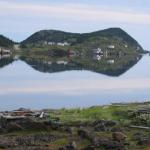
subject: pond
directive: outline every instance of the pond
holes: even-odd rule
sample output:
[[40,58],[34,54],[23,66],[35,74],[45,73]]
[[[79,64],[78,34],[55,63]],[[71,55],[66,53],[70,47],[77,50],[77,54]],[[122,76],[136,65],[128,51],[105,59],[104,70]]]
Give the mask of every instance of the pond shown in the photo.
[[100,56],[92,56],[92,58],[78,58],[74,57],[60,58],[51,58],[43,57],[45,58],[29,57],[0,57],[0,110],[11,110],[16,109],[21,107],[28,108],[36,109],[49,108],[60,108],[87,107],[97,105],[103,105],[112,103],[131,102],[141,102],[150,100],[150,68],[149,70],[150,62],[150,55],[145,55],[143,56],[129,56],[117,57],[112,56],[109,58],[103,58]]

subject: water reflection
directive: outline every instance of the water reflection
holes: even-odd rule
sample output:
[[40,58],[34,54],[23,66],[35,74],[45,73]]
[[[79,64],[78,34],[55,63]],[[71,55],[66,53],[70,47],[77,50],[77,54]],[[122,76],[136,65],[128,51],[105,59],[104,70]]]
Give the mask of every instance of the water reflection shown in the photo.
[[[4,69],[0,69],[0,110],[16,109],[20,107],[33,108],[46,108],[79,107],[85,107],[89,106],[105,104],[109,104],[113,102],[122,102],[141,101],[150,100],[150,93],[149,95],[150,88],[150,70],[144,68],[148,68],[150,64],[150,57],[147,55],[141,59],[142,56],[134,55],[113,54],[109,55],[93,55],[95,54],[87,56],[66,56],[58,57],[42,55],[32,55],[12,56],[6,57],[2,56],[0,60],[0,66]],[[63,72],[54,74],[54,72],[59,72],[61,71]],[[99,73],[103,73],[110,76],[103,75]],[[111,76],[119,76],[114,78],[115,77],[109,77]],[[13,65],[7,65],[11,63]],[[66,71],[68,70],[74,70],[72,71]],[[139,63],[135,65],[138,61]],[[130,69],[133,65],[134,67]],[[96,73],[93,72],[100,72]]]
[[11,63],[15,60],[19,59],[25,62],[34,69],[44,73],[49,73],[60,72],[70,70],[86,70],[95,72],[111,76],[118,76],[124,73],[137,63],[141,58],[143,56],[136,54],[132,54],[132,55],[120,53],[100,53],[100,49],[99,51],[94,52],[90,55],[79,55],[81,56],[73,55],[67,55],[67,53],[64,55],[46,55],[42,54],[38,55],[22,55],[20,56],[16,55],[12,56],[11,54],[0,55],[0,66],[1,68]]
[[0,68],[4,67],[8,65],[14,61],[13,57],[9,54],[3,54],[5,55],[0,54]]
[[23,56],[19,58],[24,61],[33,68],[41,72],[46,72],[51,73],[64,71],[71,70],[86,70],[95,72],[111,76],[118,76],[124,73],[138,62],[141,58],[141,56],[139,55],[120,55],[116,54],[112,55],[102,55],[94,54],[90,56],[84,56],[64,57],[60,57],[40,56],[36,55],[28,57],[29,56]]

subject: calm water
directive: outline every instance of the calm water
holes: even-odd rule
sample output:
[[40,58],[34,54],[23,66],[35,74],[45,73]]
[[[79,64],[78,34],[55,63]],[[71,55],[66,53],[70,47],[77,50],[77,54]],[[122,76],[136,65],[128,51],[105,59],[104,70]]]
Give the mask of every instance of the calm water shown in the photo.
[[[150,68],[149,70],[150,62],[150,55],[146,55],[141,58],[134,59],[134,61],[128,60],[128,64],[120,58],[120,61],[115,60],[113,59],[107,60],[107,64],[100,58],[96,58],[93,63],[88,60],[71,61],[63,60],[56,61],[56,63],[52,63],[52,61],[45,60],[40,61],[24,58],[19,59],[15,60],[9,59],[1,59],[0,62],[0,110],[16,109],[20,107],[31,108],[37,109],[42,108],[83,107],[91,106],[96,105],[108,104],[118,102],[125,102],[146,101],[150,100]],[[103,67],[99,66],[103,64]]]

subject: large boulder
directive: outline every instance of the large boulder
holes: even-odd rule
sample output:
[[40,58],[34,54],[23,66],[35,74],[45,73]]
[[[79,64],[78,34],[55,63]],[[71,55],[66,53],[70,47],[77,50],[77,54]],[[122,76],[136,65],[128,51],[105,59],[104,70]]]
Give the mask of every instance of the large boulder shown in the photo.
[[124,133],[120,132],[114,132],[113,134],[112,132],[112,137],[114,141],[116,141],[120,142],[125,141],[125,140],[127,137]]

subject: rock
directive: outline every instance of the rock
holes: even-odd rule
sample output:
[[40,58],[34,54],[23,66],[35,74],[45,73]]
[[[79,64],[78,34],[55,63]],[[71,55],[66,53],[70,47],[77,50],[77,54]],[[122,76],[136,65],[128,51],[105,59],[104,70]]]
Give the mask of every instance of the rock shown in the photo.
[[105,123],[100,123],[102,124],[97,124],[94,129],[96,129],[94,130],[99,132],[102,131],[109,131],[109,129],[103,124]]
[[77,147],[76,142],[74,141],[72,142],[71,142],[66,146],[66,150],[75,150]]
[[113,149],[116,150],[124,150],[124,145],[121,143],[117,141],[112,141],[111,139],[105,138],[95,137],[93,141],[93,145],[97,148]]
[[18,124],[14,122],[15,123],[12,122],[10,123],[8,123],[6,127],[6,130],[9,132],[22,130],[24,129]]
[[105,126],[113,127],[113,126],[117,125],[117,122],[109,120],[110,121],[105,121]]
[[81,150],[95,150],[95,147],[91,145],[88,146]]
[[15,140],[18,146],[19,145],[30,146],[34,145],[38,145],[40,143],[45,143],[54,141],[56,139],[53,135],[45,134],[39,134],[35,135],[31,135],[25,136],[17,137]]
[[109,143],[109,139],[105,138],[95,137],[92,142],[93,145],[97,147],[103,146],[108,144]]
[[89,139],[89,132],[85,130],[81,129],[80,128],[77,132],[77,133],[80,137],[85,139]]
[[76,150],[77,148],[76,142],[74,141],[72,142],[69,143],[69,144],[64,147],[59,148],[59,150]]
[[70,134],[72,134],[72,130],[71,127],[61,127],[62,130]]
[[124,133],[120,132],[114,132],[112,135],[113,140],[116,141],[120,142],[125,141],[125,140],[127,137]]
[[117,123],[113,121],[101,120],[97,120],[99,121],[95,121],[93,124],[95,131],[110,131],[112,127],[114,127]]

